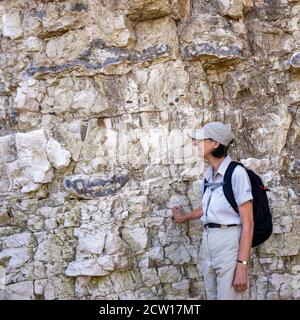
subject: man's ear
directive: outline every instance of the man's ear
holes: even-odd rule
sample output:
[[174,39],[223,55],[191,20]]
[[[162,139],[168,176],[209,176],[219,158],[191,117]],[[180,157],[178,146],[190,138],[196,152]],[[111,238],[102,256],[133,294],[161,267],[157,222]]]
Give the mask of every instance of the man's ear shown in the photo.
[[220,143],[219,142],[215,142],[214,145],[214,149],[217,149],[219,147]]

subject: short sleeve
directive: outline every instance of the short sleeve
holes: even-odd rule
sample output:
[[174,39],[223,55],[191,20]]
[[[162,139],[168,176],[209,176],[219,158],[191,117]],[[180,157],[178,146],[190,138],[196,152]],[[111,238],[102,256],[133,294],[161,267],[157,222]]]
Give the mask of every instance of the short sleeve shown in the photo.
[[203,194],[203,181],[204,180],[201,179],[197,180],[192,183],[192,187],[193,191],[197,198],[202,198]]
[[251,184],[250,179],[246,170],[246,169],[241,166],[237,166],[234,170],[233,172],[232,179],[232,186],[235,199],[236,202],[238,206],[240,206],[244,203],[250,200],[254,200],[253,199]]

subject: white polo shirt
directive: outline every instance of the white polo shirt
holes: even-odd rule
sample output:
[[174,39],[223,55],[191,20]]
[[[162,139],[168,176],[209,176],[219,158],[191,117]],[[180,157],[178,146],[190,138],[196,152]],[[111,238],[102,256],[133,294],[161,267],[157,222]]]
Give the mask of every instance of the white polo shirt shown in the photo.
[[[203,196],[204,186],[204,178],[201,185],[201,187],[203,216],[200,219],[205,223],[215,223],[228,225],[229,224],[241,224],[241,220],[239,215],[231,206],[225,197],[222,186],[219,187],[212,191],[208,186]],[[235,199],[238,206],[254,198],[253,197],[251,191],[251,183],[248,175],[246,169],[241,166],[237,166],[234,170],[232,176],[232,186]],[[232,160],[229,154],[227,155],[220,165],[216,173],[213,172],[212,165],[208,167],[204,174],[204,177],[210,183],[218,183],[222,182],[227,168]],[[205,214],[210,196],[211,194],[211,197],[207,214]]]

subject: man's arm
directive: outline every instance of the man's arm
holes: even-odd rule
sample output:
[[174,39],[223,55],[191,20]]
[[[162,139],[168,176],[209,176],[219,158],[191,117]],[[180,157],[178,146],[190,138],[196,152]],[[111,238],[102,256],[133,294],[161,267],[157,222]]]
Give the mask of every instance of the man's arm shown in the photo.
[[202,214],[203,216],[203,211],[201,207],[197,208],[189,213],[185,214],[183,212],[179,207],[174,207],[172,210],[173,216],[175,220],[176,223],[181,223],[185,222],[189,220],[201,218]]
[[[239,208],[240,216],[242,224],[242,230],[239,249],[239,253],[238,260],[248,261],[250,256],[253,234],[254,227],[253,214],[253,205],[251,200],[242,204]],[[237,262],[237,265],[233,284],[234,288],[238,291],[243,291],[247,289],[248,280],[247,273],[247,266]]]

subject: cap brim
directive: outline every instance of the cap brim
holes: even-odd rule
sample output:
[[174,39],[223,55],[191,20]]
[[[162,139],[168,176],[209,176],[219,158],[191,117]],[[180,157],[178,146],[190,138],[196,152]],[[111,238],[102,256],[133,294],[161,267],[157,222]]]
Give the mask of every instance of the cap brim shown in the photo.
[[193,139],[200,140],[202,140],[208,138],[204,135],[204,131],[202,127],[201,129],[196,129],[188,130],[187,134],[189,134],[187,135]]

